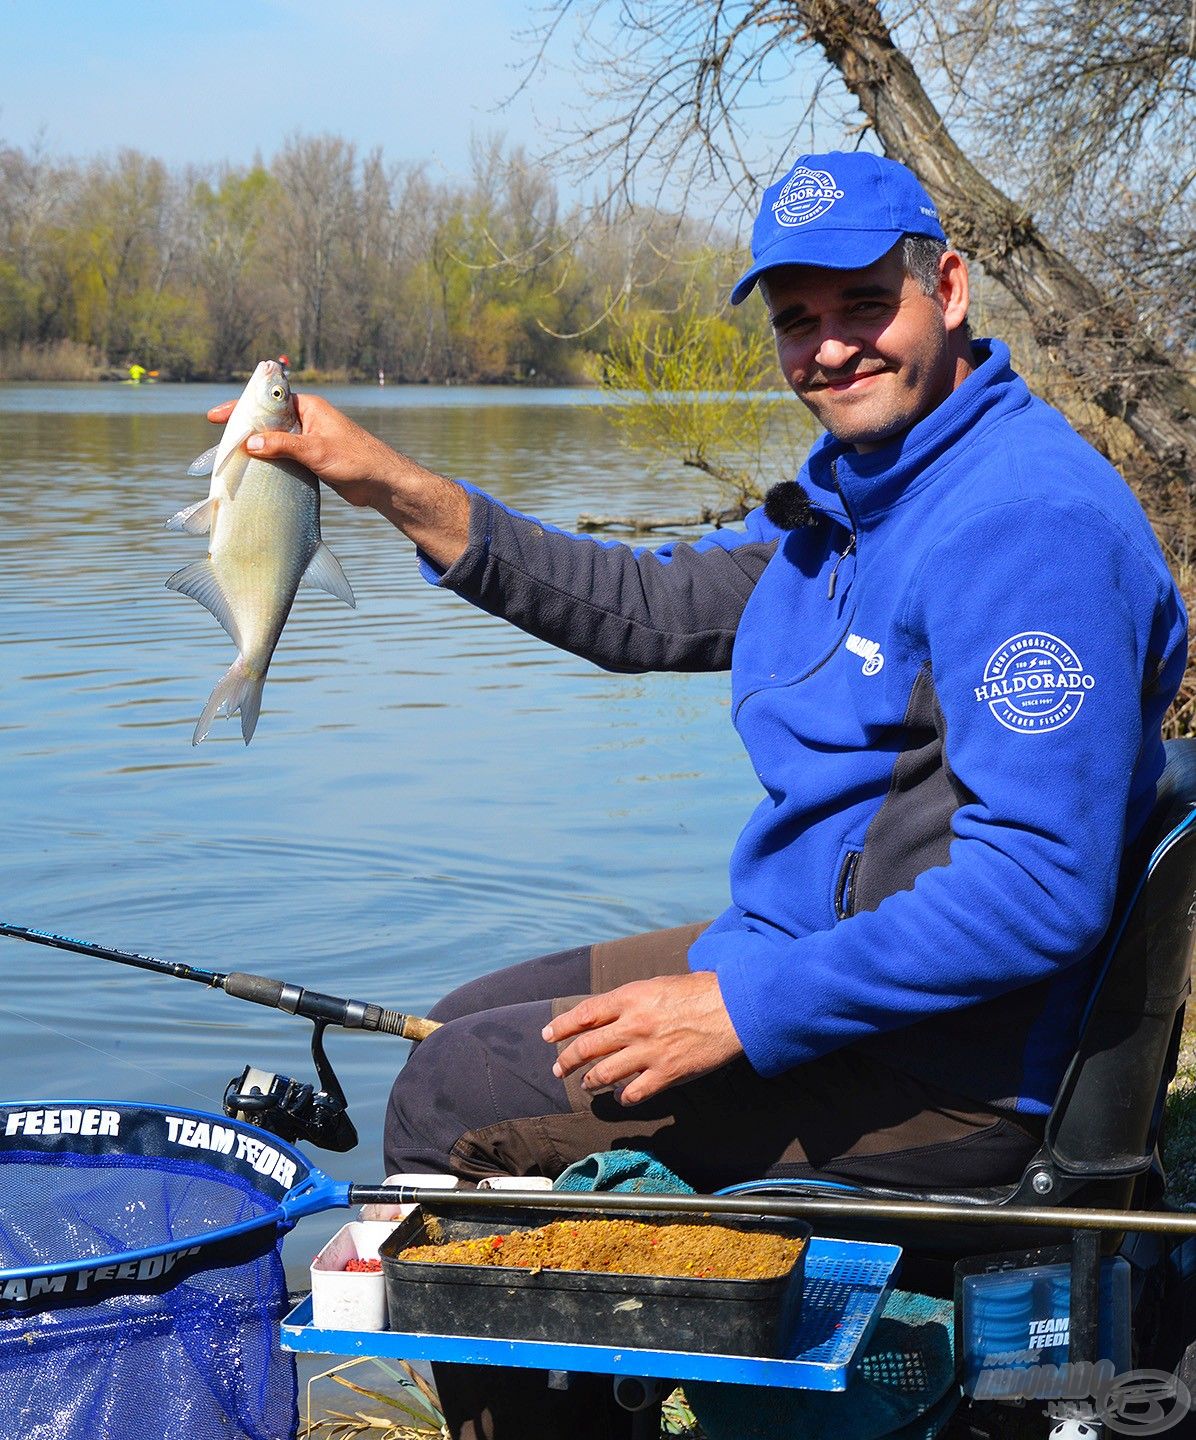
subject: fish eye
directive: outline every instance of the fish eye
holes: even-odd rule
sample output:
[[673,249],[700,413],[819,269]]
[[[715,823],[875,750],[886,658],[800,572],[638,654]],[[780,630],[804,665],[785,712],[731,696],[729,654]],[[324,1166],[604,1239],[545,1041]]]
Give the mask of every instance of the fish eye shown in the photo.
[[272,396],[275,400],[282,401],[285,397],[285,392],[282,387],[276,386],[271,391]]

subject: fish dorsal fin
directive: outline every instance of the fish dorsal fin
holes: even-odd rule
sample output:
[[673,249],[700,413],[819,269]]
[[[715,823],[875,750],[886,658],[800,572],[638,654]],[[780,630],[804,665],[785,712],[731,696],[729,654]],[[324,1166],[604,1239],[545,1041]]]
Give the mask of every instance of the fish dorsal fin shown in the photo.
[[229,601],[222,588],[214,564],[209,556],[170,575],[165,583],[167,588],[185,594],[196,600],[213,614],[239,649],[243,647]]
[[186,473],[190,476],[206,476],[212,473],[220,446],[219,442],[195,459],[188,468]]
[[302,578],[302,584],[323,590],[339,599],[352,608],[356,608],[355,596],[338,560],[326,544],[321,540]]
[[217,503],[217,497],[210,496],[177,513],[168,520],[165,528],[194,535],[204,535],[210,533],[214,522]]

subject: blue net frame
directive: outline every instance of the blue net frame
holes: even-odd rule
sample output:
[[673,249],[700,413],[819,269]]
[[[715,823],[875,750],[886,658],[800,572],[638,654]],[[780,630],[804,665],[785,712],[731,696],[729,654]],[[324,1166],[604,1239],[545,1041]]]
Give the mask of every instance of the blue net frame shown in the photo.
[[318,1175],[299,1152],[259,1129],[203,1112],[115,1102],[75,1101],[0,1104],[0,1435],[32,1440],[130,1440],[179,1435],[191,1440],[285,1440],[297,1427],[294,1360],[279,1344],[279,1323],[287,1302],[280,1241],[292,1222],[287,1201]]

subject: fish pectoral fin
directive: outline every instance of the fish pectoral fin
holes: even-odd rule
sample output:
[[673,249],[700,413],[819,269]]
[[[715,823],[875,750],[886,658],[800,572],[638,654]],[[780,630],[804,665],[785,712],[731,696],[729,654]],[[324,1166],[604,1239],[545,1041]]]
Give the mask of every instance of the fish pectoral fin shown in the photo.
[[302,578],[302,584],[323,590],[341,600],[352,608],[356,608],[355,596],[338,560],[326,544],[321,540]]
[[214,467],[215,460],[220,447],[218,443],[207,450],[193,461],[186,472],[189,476],[203,476],[210,475]]
[[233,498],[249,460],[248,454],[242,448],[245,442],[254,431],[253,427],[245,426],[230,434],[227,428],[220,446],[224,451],[223,457],[213,468],[213,478],[223,479],[225,491],[229,499]]
[[211,496],[177,513],[166,522],[165,528],[195,535],[204,535],[210,533],[215,519],[217,497]]
[[167,588],[185,594],[196,600],[213,614],[240,650],[242,645],[237,626],[229,601],[222,588],[217,571],[210,557],[206,557],[172,574],[165,583]]

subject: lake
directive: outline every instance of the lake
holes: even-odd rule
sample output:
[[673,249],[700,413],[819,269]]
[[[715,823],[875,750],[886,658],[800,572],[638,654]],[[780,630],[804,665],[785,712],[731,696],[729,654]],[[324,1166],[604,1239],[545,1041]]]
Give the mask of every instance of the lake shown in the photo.
[[[325,494],[324,533],[357,593],[356,612],[314,590],[301,590],[271,668],[256,736],[246,749],[237,722],[218,721],[200,748],[190,738],[205,699],[236,653],[216,621],[194,601],[164,589],[166,576],[198,557],[199,540],[163,529],[165,519],[207,492],[185,467],[219,436],[202,414],[228,387],[0,385],[0,734],[5,920],[219,971],[245,970],[419,1014],[447,989],[487,969],[566,946],[705,917],[727,904],[726,856],[759,788],[730,724],[727,676],[613,676],[533,639],[421,580],[410,543],[380,519]],[[133,1098],[219,1111],[225,1085],[246,1064],[312,1080],[308,1023],[184,982],[2,938],[1,1067],[6,1098]],[[353,387],[323,391],[367,427],[439,471],[468,478],[518,507],[570,529],[580,512],[683,514],[716,497],[706,477],[623,449],[593,392]],[[330,1030],[327,1044],[362,1140],[350,1155],[309,1154],[337,1179],[381,1179],[381,1121],[390,1084],[408,1048],[395,1038]]]

